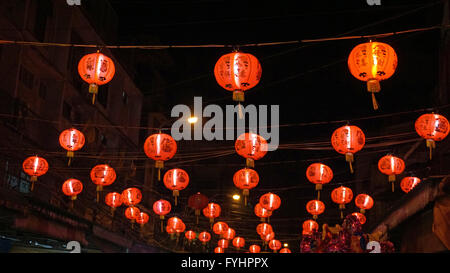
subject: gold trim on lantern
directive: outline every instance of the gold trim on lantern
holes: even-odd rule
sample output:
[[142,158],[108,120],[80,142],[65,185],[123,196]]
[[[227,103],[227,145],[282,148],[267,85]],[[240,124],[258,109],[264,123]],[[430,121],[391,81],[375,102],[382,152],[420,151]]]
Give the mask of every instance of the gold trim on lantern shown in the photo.
[[377,79],[369,79],[367,82],[367,88],[368,92],[370,92],[375,93],[380,91],[381,90],[380,83]]
[[246,166],[250,168],[254,168],[254,160],[251,158],[246,158]]
[[244,92],[239,90],[235,90],[234,92],[233,90],[233,101],[243,102],[244,100]]

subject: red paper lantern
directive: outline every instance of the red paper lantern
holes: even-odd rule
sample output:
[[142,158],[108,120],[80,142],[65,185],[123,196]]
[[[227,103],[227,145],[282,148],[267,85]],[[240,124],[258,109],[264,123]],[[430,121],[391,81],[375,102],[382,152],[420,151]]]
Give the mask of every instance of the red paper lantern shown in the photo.
[[265,209],[271,211],[273,211],[279,208],[281,204],[281,200],[279,196],[270,192],[265,194],[260,197],[259,204]]
[[31,190],[32,192],[34,188],[34,182],[37,181],[37,177],[44,175],[48,171],[49,167],[48,163],[44,158],[36,156],[32,156],[25,159],[22,166],[25,173],[31,176],[30,181],[32,182],[30,191]]
[[178,237],[179,237],[181,233],[185,231],[186,227],[185,223],[184,222],[180,222],[182,223],[176,227],[178,228],[175,229],[175,233],[176,232]]
[[198,223],[198,216],[200,215],[201,211],[201,210],[205,208],[209,201],[208,197],[199,192],[195,194],[190,196],[188,200],[188,206],[193,209],[195,210],[196,219],[197,225]]
[[319,227],[318,223],[316,221],[312,220],[307,220],[303,222],[302,227],[303,229],[302,234],[305,235],[310,235],[314,232],[318,231]]
[[69,159],[68,165],[70,165],[71,161],[71,160],[74,156],[74,151],[78,151],[79,150],[83,147],[85,143],[85,139],[84,134],[80,131],[74,128],[69,129],[65,130],[60,134],[59,138],[59,142],[62,148],[63,147],[66,151],[67,149],[67,156]]
[[111,206],[111,212],[113,215],[116,208],[121,206],[123,202],[122,200],[122,196],[120,193],[114,192],[110,192],[112,193],[108,193],[105,197],[105,202],[110,208]]
[[252,88],[258,84],[260,80],[262,72],[261,66],[257,58],[251,54],[237,51],[223,55],[217,62],[214,69],[214,74],[217,82],[222,88],[233,92],[233,101],[244,101],[244,91]]
[[362,225],[366,222],[366,218],[364,214],[357,212],[352,213],[352,215],[356,217],[357,217],[358,220],[361,224]]
[[228,230],[229,226],[224,222],[218,222],[213,225],[213,232],[218,235],[222,236],[224,232],[225,233]]
[[243,190],[244,202],[245,205],[247,205],[247,198],[249,195],[249,190],[257,186],[259,182],[259,176],[257,172],[255,170],[247,168],[245,168],[236,172],[233,177],[233,181],[236,187]]
[[351,125],[347,125],[339,128],[334,131],[331,138],[331,143],[333,147],[337,152],[341,154],[345,154],[347,163],[349,162],[351,174],[353,172],[352,162],[354,161],[354,154],[362,149],[365,143],[365,136],[362,130],[356,126]]
[[249,252],[252,253],[260,253],[261,249],[262,248],[258,245],[251,245],[249,248]]
[[214,250],[215,253],[224,253],[224,249],[223,248],[218,246],[218,248],[217,246]]
[[211,237],[211,234],[209,233],[210,232],[204,231],[199,234],[199,239],[202,243],[204,246],[209,240],[210,242]]
[[221,212],[221,206],[215,203],[209,203],[203,210],[203,215],[208,218],[210,219],[210,223],[212,224],[213,223],[215,218],[219,217]]
[[274,252],[275,254],[276,252],[276,251],[280,249],[281,247],[282,246],[280,241],[275,239],[272,239],[269,243],[269,248],[273,250]]
[[179,218],[175,216],[170,218],[167,221],[167,226],[168,226],[172,227],[175,232],[178,233],[183,229],[183,221]]
[[358,208],[360,208],[360,212],[364,215],[365,211],[372,208],[374,204],[373,198],[370,196],[366,194],[358,194],[355,199],[355,203]]
[[313,219],[317,219],[319,215],[323,213],[325,209],[325,206],[323,202],[319,200],[310,200],[306,205],[306,209],[312,216],[313,214]]
[[275,234],[273,231],[265,235],[260,234],[261,239],[265,242],[267,243],[268,242],[274,239],[275,238]]
[[149,220],[149,216],[148,214],[144,212],[140,212],[136,219],[136,222],[141,225],[142,228]]
[[417,177],[413,177],[409,176],[403,178],[400,184],[401,189],[406,193],[407,193],[410,191],[415,187],[421,182],[421,179]]
[[404,170],[405,169],[405,165],[404,161],[400,158],[390,155],[386,155],[379,160],[378,165],[378,169],[384,174],[388,175],[388,179],[392,184],[392,192],[394,192],[394,187],[395,175],[401,174]]
[[134,223],[136,219],[139,215],[140,213],[140,209],[136,207],[127,207],[127,209],[125,211],[125,215],[127,219],[131,220],[132,223]]
[[271,233],[273,230],[271,225],[266,223],[259,223],[256,229],[257,233],[261,236],[264,236]]
[[190,241],[194,240],[196,237],[196,233],[194,231],[190,230],[186,232],[185,235],[186,239],[188,239]]
[[164,166],[164,161],[170,160],[175,155],[177,150],[177,146],[176,142],[170,135],[162,133],[157,133],[159,134],[154,134],[149,136],[146,140],[144,144],[144,151],[148,158],[152,158],[155,162],[155,166],[158,170],[158,182],[160,179],[160,171]]
[[163,224],[164,216],[168,214],[171,210],[171,203],[165,200],[161,199],[153,203],[153,210],[155,213],[156,214],[160,216],[161,228],[161,232],[163,232]]
[[438,114],[430,113],[432,114],[423,114],[416,120],[415,125],[415,130],[422,138],[426,139],[426,145],[429,149],[430,153],[430,161],[432,158],[432,151],[435,147],[435,141],[441,141],[446,138],[449,133],[449,122],[446,117]]
[[343,218],[343,211],[341,210],[345,209],[345,204],[350,203],[353,198],[353,193],[351,189],[347,187],[342,186],[337,188],[332,191],[331,195],[332,201],[338,204],[339,204],[339,208],[341,211],[341,218]]
[[291,253],[291,250],[288,248],[282,248],[284,249],[280,249],[279,253]]
[[366,81],[368,92],[372,93],[373,106],[375,110],[378,109],[378,105],[376,101],[374,93],[381,90],[379,81],[390,78],[394,73],[396,69],[398,60],[397,61],[397,56],[393,48],[387,44],[379,42],[370,42],[357,45],[351,52],[348,59],[348,66],[351,73],[354,77],[362,81]]
[[136,205],[141,202],[142,198],[142,194],[140,190],[137,188],[126,188],[122,193],[122,200],[124,205],[128,206],[132,206]]
[[268,150],[268,145],[266,140],[262,137],[254,133],[244,133],[239,136],[235,142],[235,149],[238,154],[246,159],[246,163],[247,167],[254,167],[254,160],[258,160],[264,157]]
[[261,221],[264,221],[264,219],[270,217],[272,215],[272,211],[270,211],[264,208],[258,203],[255,206],[254,211],[255,215],[260,218],[261,218]]
[[108,165],[106,164],[96,165],[90,172],[90,177],[93,183],[97,185],[96,192],[97,190],[97,203],[99,199],[99,192],[102,191],[104,186],[106,186],[110,185],[115,181],[116,177],[116,173],[114,169]]
[[245,246],[245,239],[241,237],[235,237],[232,242],[233,246],[237,248],[238,250],[243,247]]
[[101,53],[97,52],[97,53],[88,54],[83,57],[80,61],[78,65],[78,70],[79,74],[84,81],[90,84],[89,89],[89,93],[93,94],[92,104],[96,103],[95,102],[95,96],[98,92],[98,85],[102,85],[106,84],[111,81],[115,73],[115,69],[114,62],[108,57]]
[[229,241],[225,239],[220,239],[218,242],[218,246],[224,249],[228,248],[229,244]]
[[313,163],[307,168],[306,173],[307,178],[310,182],[315,184],[316,186],[315,188],[318,192],[318,201],[320,198],[320,190],[322,190],[322,185],[328,183],[332,180],[333,176],[333,172],[331,168],[324,164],[320,163]]
[[189,177],[186,171],[183,170],[178,168],[175,168],[170,170],[166,172],[163,179],[165,187],[168,189],[173,191],[173,195],[175,198],[175,205],[177,205],[177,198],[179,195],[179,191],[184,189],[188,186],[189,182]]
[[64,194],[72,198],[70,199],[72,200],[76,200],[77,196],[77,195],[81,193],[83,189],[83,185],[81,181],[76,179],[74,179],[73,178],[65,181],[62,186],[62,190]]
[[235,230],[229,227],[222,235],[224,239],[231,240],[235,237],[236,233]]

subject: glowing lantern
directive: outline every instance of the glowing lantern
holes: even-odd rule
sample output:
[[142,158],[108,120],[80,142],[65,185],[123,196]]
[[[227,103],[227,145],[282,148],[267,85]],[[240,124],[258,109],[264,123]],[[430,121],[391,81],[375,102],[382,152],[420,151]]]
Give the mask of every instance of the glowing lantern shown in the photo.
[[266,243],[274,239],[275,238],[275,234],[273,231],[269,233],[264,235],[262,234],[260,234],[261,239]]
[[218,248],[217,246],[214,250],[215,253],[224,253],[224,249],[223,248],[218,246]]
[[231,240],[234,238],[236,233],[235,230],[229,227],[222,235],[224,239]]
[[332,191],[331,195],[332,201],[338,204],[339,204],[339,208],[341,211],[341,220],[343,217],[343,211],[341,210],[345,209],[345,204],[350,203],[353,198],[353,193],[351,189],[347,187],[342,186],[337,188]]
[[279,208],[281,204],[281,200],[279,196],[270,192],[265,194],[260,197],[259,204],[265,209],[271,211],[273,211]]
[[288,248],[284,248],[280,249],[279,253],[291,253],[291,250]]
[[153,210],[155,213],[156,214],[160,216],[161,224],[161,232],[163,232],[163,224],[164,216],[168,214],[171,210],[171,203],[165,200],[161,199],[153,203]]
[[254,160],[258,160],[264,157],[268,150],[268,145],[266,140],[262,137],[256,134],[252,133],[245,133],[240,135],[235,142],[235,149],[238,154],[246,159],[246,163],[247,167],[254,167]]
[[190,245],[190,242],[196,238],[196,233],[194,231],[190,230],[185,233],[185,237],[189,242]]
[[129,207],[125,210],[125,214],[126,218],[130,220],[132,224],[132,229],[135,221],[137,217],[138,217],[140,213],[140,209],[136,207]]
[[377,42],[370,42],[357,45],[351,52],[348,59],[348,66],[351,73],[354,77],[362,81],[366,81],[368,92],[372,93],[373,106],[375,110],[378,108],[374,93],[378,92],[381,90],[379,81],[390,78],[395,72],[397,65],[397,56],[393,48],[388,44]]
[[179,218],[175,216],[176,217],[172,217],[167,220],[167,226],[169,226],[177,233],[181,232],[181,229],[182,231],[184,227],[185,228],[183,221]]
[[366,222],[366,218],[364,214],[358,212],[355,212],[351,214],[356,217],[361,224],[362,225]]
[[245,239],[241,237],[235,237],[232,242],[233,246],[237,248],[237,250],[238,250],[243,247],[245,246]]
[[378,169],[384,174],[388,175],[388,179],[392,184],[392,192],[394,192],[394,187],[395,175],[401,174],[404,170],[405,169],[405,165],[404,161],[400,158],[390,155],[386,155],[379,160],[378,165]]
[[196,219],[197,225],[198,223],[198,217],[200,214],[202,209],[204,209],[207,205],[209,201],[208,197],[199,192],[195,194],[190,196],[188,200],[188,206],[193,209],[195,210]]
[[176,153],[177,149],[177,145],[175,140],[168,134],[159,133],[155,134],[149,136],[146,140],[144,144],[144,151],[148,158],[152,158],[155,162],[155,166],[158,170],[158,182],[160,179],[160,171],[164,166],[164,161],[170,160]]
[[406,193],[407,193],[410,191],[420,183],[421,181],[422,180],[417,177],[404,177],[401,182],[400,185],[401,189]]
[[415,125],[415,130],[422,138],[426,139],[426,145],[429,149],[430,153],[430,161],[432,158],[432,151],[435,147],[435,141],[440,141],[447,137],[449,133],[449,124],[448,120],[444,116],[437,114],[432,113],[430,114],[423,114],[416,120]]
[[270,211],[264,208],[258,203],[255,206],[254,211],[255,215],[260,218],[261,218],[261,221],[264,222],[264,219],[270,217],[272,215],[272,211]]
[[236,172],[233,177],[233,180],[236,187],[243,190],[244,200],[244,204],[247,205],[247,198],[249,195],[249,190],[257,186],[259,182],[259,176],[257,172],[255,170],[247,168],[245,168]]
[[358,208],[360,208],[360,212],[364,215],[365,211],[372,208],[374,204],[373,198],[370,196],[366,194],[360,194],[355,197],[355,203]]
[[261,236],[264,236],[271,233],[273,230],[271,225],[266,223],[259,223],[256,229],[257,233]]
[[62,190],[65,195],[70,196],[72,201],[76,200],[77,196],[77,195],[81,193],[83,189],[83,185],[81,181],[76,179],[69,179],[65,181],[62,186]]
[[229,226],[224,222],[218,222],[213,225],[213,232],[218,235],[222,236],[229,228]]
[[275,254],[281,247],[282,246],[280,241],[275,239],[272,239],[269,243],[269,248],[273,250]]
[[78,65],[78,70],[79,74],[84,81],[90,84],[89,89],[89,93],[93,93],[92,104],[96,103],[95,102],[95,97],[98,92],[98,85],[102,85],[106,84],[111,81],[115,73],[115,69],[114,62],[108,57],[101,53],[97,52],[97,53],[88,54],[83,57],[80,61]]
[[308,180],[316,185],[316,188],[315,188],[318,192],[318,201],[320,198],[320,190],[322,190],[322,185],[328,183],[332,180],[333,176],[333,172],[330,167],[324,164],[320,163],[313,163],[308,167],[306,171],[306,175]]
[[116,173],[114,169],[108,165],[106,164],[101,164],[103,165],[98,165],[93,168],[90,173],[90,177],[93,183],[97,185],[96,192],[97,190],[97,203],[99,200],[99,192],[102,191],[104,186],[106,186],[110,185],[115,181],[116,177]]
[[186,171],[176,168],[170,170],[166,172],[163,179],[165,187],[168,189],[173,191],[173,195],[175,198],[175,205],[177,205],[177,198],[179,195],[179,191],[184,189],[188,186],[189,182],[189,177]]
[[139,225],[140,223],[141,229],[142,229],[145,224],[149,221],[149,216],[148,214],[144,212],[140,212],[138,216],[136,217],[136,221]]
[[260,253],[261,249],[262,248],[258,245],[251,245],[249,248],[249,252],[252,253]]
[[126,188],[122,193],[122,200],[124,205],[129,206],[133,206],[139,204],[142,199],[142,195],[141,191],[137,188]]
[[70,165],[71,161],[71,160],[74,156],[74,151],[80,150],[84,145],[85,143],[85,138],[83,133],[76,129],[74,127],[70,129],[65,130],[60,134],[59,138],[59,142],[62,147],[66,150],[67,150],[67,157],[69,158],[68,165]]
[[210,232],[204,231],[199,234],[199,238],[198,238],[202,243],[204,246],[209,240],[210,242],[211,236]]
[[204,216],[210,219],[211,227],[214,220],[215,218],[219,217],[221,212],[221,206],[215,203],[209,203],[203,210],[203,212]]
[[48,163],[44,158],[36,156],[32,156],[25,159],[22,166],[25,173],[31,176],[30,181],[32,182],[31,185],[31,189],[29,190],[33,191],[34,187],[34,182],[37,181],[37,177],[44,175],[47,171],[48,171],[49,167]]
[[365,143],[365,136],[362,130],[356,126],[350,125],[346,125],[335,130],[332,135],[331,142],[333,147],[337,152],[341,154],[345,154],[347,163],[349,162],[351,174],[353,171],[352,163],[354,160],[354,154],[362,149]]
[[319,227],[318,223],[316,221],[312,220],[307,220],[303,222],[302,227],[303,229],[302,234],[305,235],[310,235],[314,232],[318,231]]
[[317,219],[319,215],[323,213],[325,209],[325,206],[323,202],[319,200],[312,200],[308,202],[306,206],[306,210],[312,215],[313,215],[313,219]]
[[218,246],[224,249],[228,248],[229,244],[229,241],[225,239],[220,239],[218,242]]
[[166,231],[169,235],[172,240],[175,238],[175,229],[174,229],[170,226],[167,225],[166,227]]
[[108,193],[105,197],[105,202],[110,208],[111,206],[111,212],[114,216],[114,212],[116,208],[121,206],[123,202],[122,200],[122,196],[120,193],[114,192],[110,192],[112,193]]
[[252,88],[258,84],[260,80],[262,72],[261,66],[257,58],[249,53],[237,52],[232,52],[222,56],[217,62],[214,69],[214,74],[217,82],[222,88],[233,92],[233,100],[241,102],[244,101],[244,91]]

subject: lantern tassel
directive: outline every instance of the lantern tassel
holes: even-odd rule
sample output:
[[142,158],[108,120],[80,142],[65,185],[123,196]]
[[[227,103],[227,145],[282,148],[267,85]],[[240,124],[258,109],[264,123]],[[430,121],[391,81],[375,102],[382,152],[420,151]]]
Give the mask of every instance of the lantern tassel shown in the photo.
[[68,166],[72,165],[71,164],[71,157],[69,157],[68,162]]
[[240,103],[239,101],[238,106],[239,119],[243,119],[243,115],[242,106]]
[[435,141],[431,139],[427,139],[426,142],[426,146],[429,147],[429,155],[431,161],[432,158],[432,151],[434,147],[435,149]]
[[318,190],[317,193],[318,193],[317,198],[317,200],[320,200],[320,190]]
[[391,182],[392,186],[392,192],[394,192],[394,182],[393,181]]
[[374,110],[378,110],[379,106],[378,108],[378,105],[374,92],[372,92],[372,101]]
[[163,232],[163,222],[161,219],[160,224],[161,228],[161,232]]
[[350,171],[353,175],[354,172],[352,164],[353,160],[354,160],[353,155],[352,153],[346,153],[346,161],[349,162],[350,170]]
[[162,169],[158,168],[158,181],[162,180],[161,179],[161,170]]

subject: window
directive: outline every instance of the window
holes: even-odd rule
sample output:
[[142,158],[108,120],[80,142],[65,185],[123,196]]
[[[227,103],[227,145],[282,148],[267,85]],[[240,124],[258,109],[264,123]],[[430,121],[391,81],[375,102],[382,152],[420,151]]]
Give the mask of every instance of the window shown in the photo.
[[36,10],[36,13],[34,25],[33,32],[37,40],[42,41],[44,41],[45,37],[45,35],[48,19],[52,16],[53,10],[52,2],[49,0],[41,0],[39,1],[38,2],[38,6]]
[[31,90],[32,88],[33,90],[34,80],[34,75],[27,69],[22,65],[20,67],[20,73],[19,77],[20,81],[21,82],[28,88]]
[[71,117],[72,107],[68,103],[64,101],[63,106],[63,116],[66,120],[71,121]]

